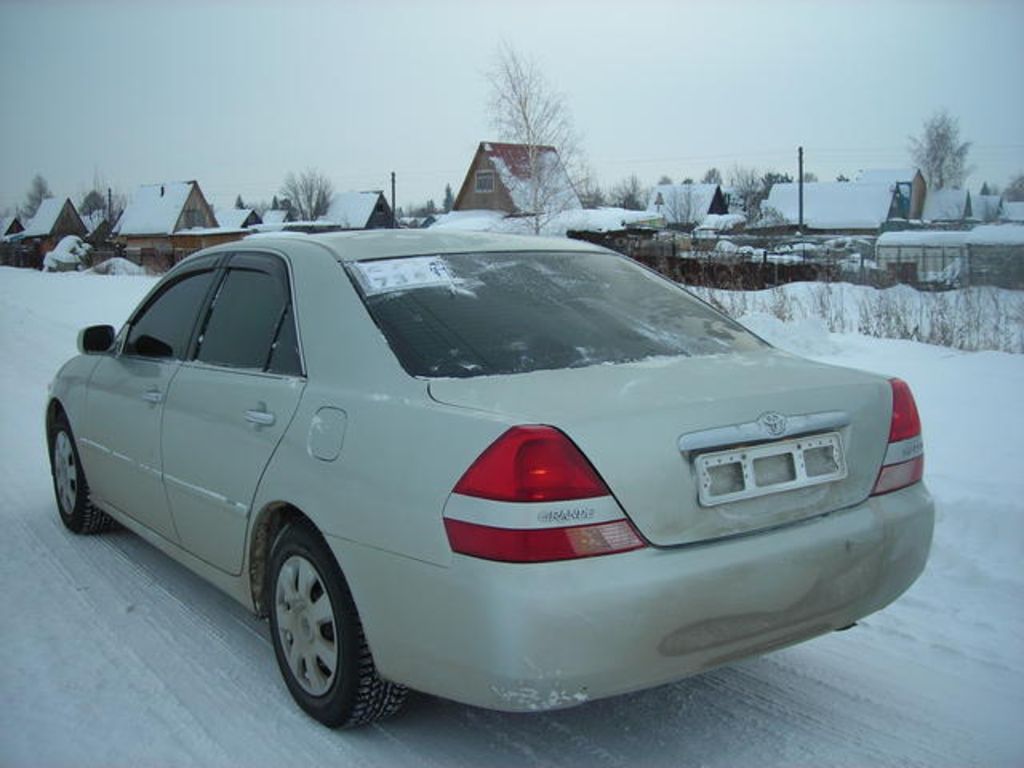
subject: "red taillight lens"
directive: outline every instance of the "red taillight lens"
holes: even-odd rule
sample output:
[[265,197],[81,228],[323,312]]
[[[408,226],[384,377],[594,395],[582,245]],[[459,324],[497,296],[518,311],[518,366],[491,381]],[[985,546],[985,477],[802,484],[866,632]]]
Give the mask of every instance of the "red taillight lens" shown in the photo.
[[454,489],[455,493],[497,501],[527,502],[560,501],[611,495],[610,491],[575,445],[561,432],[551,426],[521,426],[509,429],[481,454],[462,477]]
[[901,379],[895,378],[890,380],[892,391],[893,408],[889,442],[893,443],[902,441],[920,435],[921,431],[921,424],[915,401],[908,384]]
[[922,480],[924,467],[923,444],[921,440],[921,423],[916,404],[908,384],[902,380],[894,378],[890,380],[892,391],[892,410],[889,441],[884,461],[871,494],[878,495],[902,489]]
[[506,562],[542,562],[584,558],[639,549],[646,546],[631,524],[625,519],[593,525],[560,528],[518,529],[499,528],[446,518],[445,525],[450,544],[455,552],[485,559]]

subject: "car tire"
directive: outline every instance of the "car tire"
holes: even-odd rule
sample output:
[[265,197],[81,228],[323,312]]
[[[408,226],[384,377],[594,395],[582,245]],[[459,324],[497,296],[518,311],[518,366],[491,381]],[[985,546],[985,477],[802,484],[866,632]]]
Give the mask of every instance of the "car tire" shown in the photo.
[[271,550],[268,586],[269,617],[273,644],[280,671],[293,698],[310,716],[329,727],[350,727],[363,725],[396,713],[401,707],[407,695],[406,687],[383,680],[378,674],[353,600],[342,572],[322,537],[308,524],[294,523],[285,527],[277,537]]
[[115,526],[113,519],[93,505],[89,497],[89,488],[79,456],[73,434],[65,416],[60,413],[51,424],[49,437],[51,472],[57,505],[61,520],[65,527],[77,534],[96,534],[110,529]]

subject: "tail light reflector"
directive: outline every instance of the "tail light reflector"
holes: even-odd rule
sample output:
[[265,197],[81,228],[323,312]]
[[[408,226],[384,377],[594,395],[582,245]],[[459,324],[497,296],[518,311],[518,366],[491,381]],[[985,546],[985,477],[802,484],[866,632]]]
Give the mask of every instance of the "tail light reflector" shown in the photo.
[[881,495],[909,486],[920,481],[923,477],[924,465],[923,445],[920,418],[912,393],[906,382],[895,378],[890,380],[892,391],[892,411],[889,442],[883,463],[871,495]]
[[[446,511],[445,529],[453,551],[485,559],[507,562],[543,562],[575,559],[628,551],[644,547],[645,542],[612,498],[610,490],[575,444],[564,434],[552,426],[515,426],[504,433],[475,460],[453,489],[453,500],[459,496],[479,499],[471,514]],[[592,522],[559,526],[549,521],[564,513],[566,521],[580,522],[577,510],[552,509],[549,515],[543,504],[595,499],[590,503],[604,512],[587,511]],[[524,525],[521,513],[526,506],[531,510]]]

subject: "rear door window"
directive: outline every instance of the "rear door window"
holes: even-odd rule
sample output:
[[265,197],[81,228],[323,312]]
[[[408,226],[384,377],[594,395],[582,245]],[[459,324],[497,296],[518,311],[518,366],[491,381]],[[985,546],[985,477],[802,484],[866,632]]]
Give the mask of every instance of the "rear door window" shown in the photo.
[[727,319],[674,284],[622,257],[601,253],[536,252],[422,256],[350,263],[349,268],[360,288],[366,306],[405,369],[413,375],[429,377],[467,377],[638,361],[650,358],[721,354],[760,348],[764,344],[732,320]]

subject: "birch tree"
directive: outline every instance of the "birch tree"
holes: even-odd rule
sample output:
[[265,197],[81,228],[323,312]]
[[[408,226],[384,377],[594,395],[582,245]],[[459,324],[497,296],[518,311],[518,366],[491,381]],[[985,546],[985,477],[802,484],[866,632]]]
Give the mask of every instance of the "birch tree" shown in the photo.
[[325,175],[314,169],[309,168],[299,174],[288,173],[280,191],[281,195],[289,201],[301,220],[308,221],[314,221],[327,213],[334,195],[333,184]]
[[921,136],[910,138],[910,153],[913,160],[921,170],[932,189],[955,188],[962,187],[971,169],[967,163],[967,158],[972,142],[961,141],[959,121],[944,110],[940,110],[925,122]]
[[[573,174],[582,164],[578,136],[573,126],[564,95],[553,89],[535,61],[522,56],[506,43],[499,48],[488,76],[490,87],[489,111],[492,124],[502,141],[525,146],[528,179],[520,197],[528,201],[527,210],[521,212],[531,215],[534,233],[539,233],[545,222],[561,211],[579,206],[579,200],[574,188]],[[546,146],[555,147],[561,160],[561,165],[545,150]]]

